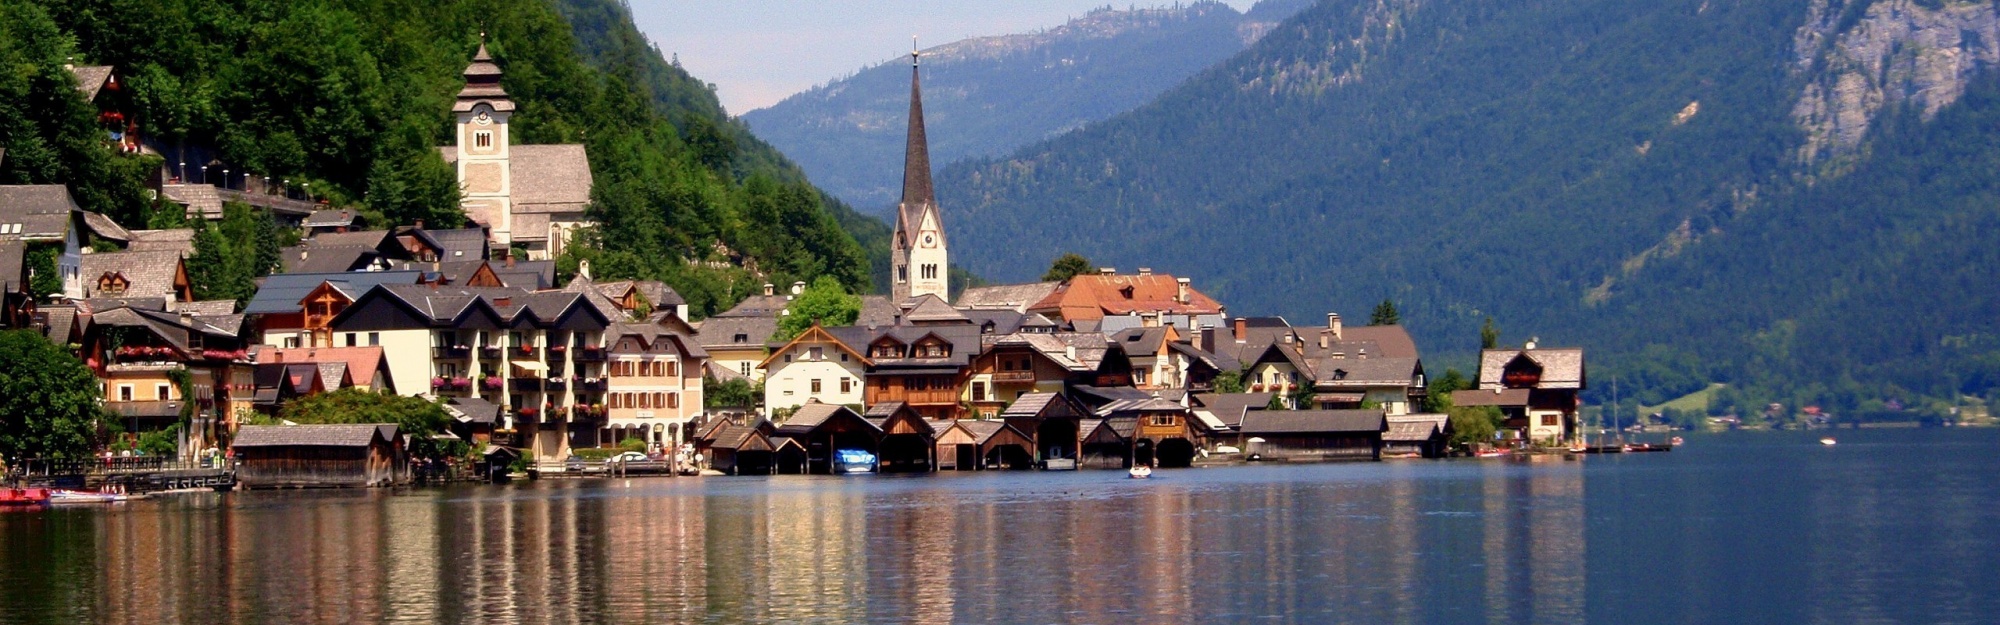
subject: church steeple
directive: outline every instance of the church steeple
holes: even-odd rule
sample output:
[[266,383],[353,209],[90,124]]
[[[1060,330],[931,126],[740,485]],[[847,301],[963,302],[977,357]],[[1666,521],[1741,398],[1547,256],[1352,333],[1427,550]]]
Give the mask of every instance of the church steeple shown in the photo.
[[911,55],[912,73],[903,191],[897,212],[897,221],[892,243],[892,298],[899,303],[916,296],[929,294],[948,299],[948,261],[942,214],[934,193],[921,98],[919,52],[914,46],[914,38]]

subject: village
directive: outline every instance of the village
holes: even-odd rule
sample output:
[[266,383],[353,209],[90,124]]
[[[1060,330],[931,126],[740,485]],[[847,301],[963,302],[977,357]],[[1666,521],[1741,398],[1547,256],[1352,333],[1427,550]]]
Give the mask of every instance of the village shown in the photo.
[[[204,150],[172,147],[154,190],[197,220],[220,220],[228,203],[254,206],[299,232],[299,244],[281,250],[282,271],[262,278],[248,301],[197,301],[187,264],[196,237],[192,229],[132,230],[79,207],[63,185],[0,185],[0,328],[32,330],[81,357],[100,383],[103,405],[128,434],[175,431],[175,453],[158,464],[226,471],[243,487],[404,485],[420,477],[410,435],[389,424],[256,425],[301,398],[353,389],[437,401],[453,421],[440,436],[467,444],[478,460],[460,472],[473,479],[579,474],[578,458],[629,458],[670,475],[1168,468],[1237,463],[1444,457],[1456,453],[1452,419],[1424,410],[1430,385],[1418,346],[1401,324],[1348,324],[1335,312],[1305,323],[1233,312],[1185,278],[1151,268],[1092,268],[1060,280],[967,288],[952,298],[945,210],[934,197],[915,55],[902,200],[896,210],[889,295],[863,295],[853,321],[794,320],[804,330],[783,336],[779,328],[816,286],[768,284],[727,310],[696,321],[675,289],[660,281],[596,279],[587,261],[559,281],[557,260],[576,233],[590,228],[591,172],[584,145],[514,145],[507,129],[516,107],[500,84],[501,68],[482,45],[469,64],[454,107],[456,139],[438,152],[456,172],[470,228],[368,223],[361,213],[316,200],[308,190],[211,159]],[[1451,406],[1494,406],[1505,419],[1484,449],[1564,449],[1578,438],[1578,394],[1586,384],[1583,351],[1529,344],[1483,351],[1472,388],[1452,392]],[[83,98],[101,109],[112,150],[152,150],[119,111],[121,85],[114,67],[72,67]],[[726,385],[762,391],[743,405],[719,405],[706,390]],[[40,298],[31,285],[48,280],[38,259],[51,259],[60,287]]]

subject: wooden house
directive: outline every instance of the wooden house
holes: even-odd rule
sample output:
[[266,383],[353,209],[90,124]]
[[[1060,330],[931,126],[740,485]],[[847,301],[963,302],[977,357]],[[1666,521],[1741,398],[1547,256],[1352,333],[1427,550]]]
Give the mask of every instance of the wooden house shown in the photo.
[[1142,399],[1116,401],[1099,409],[1097,413],[1109,422],[1121,424],[1130,423],[1131,433],[1126,437],[1131,446],[1131,456],[1133,464],[1171,468],[1191,466],[1204,437],[1190,410],[1174,402],[1158,398]]
[[807,472],[817,474],[829,474],[833,472],[837,452],[843,450],[860,450],[879,455],[879,448],[884,431],[845,405],[809,402],[799,407],[782,425],[777,427],[775,435],[798,440],[808,452]]
[[1577,433],[1576,416],[1580,405],[1578,395],[1587,385],[1583,351],[1579,349],[1538,349],[1532,341],[1524,349],[1483,350],[1477,389],[1453,392],[1453,401],[1455,406],[1497,406],[1506,417],[1502,433],[1513,439],[1554,446],[1568,443]]
[[[867,360],[864,400],[868,405],[898,401],[928,419],[945,420],[963,417],[961,404],[965,371],[981,348],[981,331],[960,316],[958,325],[898,325],[882,327],[841,327],[828,330],[844,342],[865,349]],[[927,296],[928,303],[939,301]]]
[[938,469],[943,470],[1032,469],[1035,461],[1030,451],[1035,445],[1027,435],[1001,421],[981,420],[960,420],[945,428],[937,437]]
[[1448,415],[1442,414],[1389,415],[1386,419],[1389,428],[1384,434],[1384,453],[1394,456],[1406,456],[1413,455],[1425,458],[1441,458],[1447,454],[1453,430]]
[[918,471],[931,471],[936,465],[935,426],[903,402],[888,402],[871,406],[863,416],[883,433],[878,449],[878,458],[881,472]]
[[1020,396],[1000,414],[1000,418],[1010,426],[1029,437],[1034,444],[1031,448],[1036,464],[1046,467],[1052,460],[1063,464],[1071,464],[1080,456],[1080,420],[1090,414],[1079,405],[1061,393],[1037,392]]
[[1085,419],[1080,422],[1081,442],[1078,468],[1118,469],[1130,467],[1130,435],[1135,421],[1124,421],[1124,432],[1110,419]]
[[755,475],[772,473],[775,466],[775,447],[766,429],[755,426],[727,424],[721,427],[706,444],[705,453],[710,468],[732,475]]
[[1245,452],[1252,460],[1315,461],[1326,460],[1379,460],[1383,444],[1383,435],[1389,427],[1382,410],[1310,410],[1278,411],[1246,411],[1238,432]]
[[344,424],[325,425],[244,426],[237,432],[232,447],[239,483],[248,488],[324,487],[370,487],[403,484],[410,480],[409,463],[395,424]]

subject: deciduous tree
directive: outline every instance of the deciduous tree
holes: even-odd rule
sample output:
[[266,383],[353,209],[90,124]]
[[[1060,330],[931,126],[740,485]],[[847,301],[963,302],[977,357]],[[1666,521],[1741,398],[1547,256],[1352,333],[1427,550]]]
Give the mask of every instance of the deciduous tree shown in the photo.
[[0,453],[9,463],[25,458],[77,458],[89,455],[91,435],[103,417],[99,383],[82,361],[30,330],[0,331]]

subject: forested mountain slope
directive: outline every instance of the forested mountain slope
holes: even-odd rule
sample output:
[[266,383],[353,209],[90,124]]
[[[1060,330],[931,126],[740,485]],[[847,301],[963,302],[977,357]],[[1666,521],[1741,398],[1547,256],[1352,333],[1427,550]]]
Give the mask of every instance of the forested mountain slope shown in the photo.
[[[1308,0],[1264,0],[1245,13],[1213,0],[1158,8],[1102,8],[1057,27],[1034,33],[966,39],[924,50],[924,95],[933,163],[946,164],[969,157],[999,156],[1028,143],[1053,136],[1139,106],[1188,77],[1240,51],[1287,16],[1303,7]],[[866,212],[886,215],[899,198],[909,72],[906,55],[792,96],[775,105],[741,114],[744,121],[803,166],[817,184]]]
[[438,2],[399,0],[1,0],[0,94],[25,94],[9,101],[19,115],[0,121],[0,147],[10,148],[0,182],[68,182],[89,205],[128,222],[143,222],[150,209],[126,158],[103,165],[80,149],[95,132],[88,111],[58,104],[63,63],[115,65],[126,78],[139,127],[158,145],[210,145],[227,164],[311,184],[315,194],[365,206],[395,223],[452,224],[460,220],[453,176],[434,149],[449,142],[451,101],[482,32],[505,72],[502,85],[521,108],[512,120],[515,143],[584,143],[594,172],[593,209],[604,226],[584,252],[600,276],[660,278],[677,287],[699,313],[726,307],[767,280],[786,282],[830,274],[855,289],[869,286],[869,258],[839,221],[859,217],[829,201],[783,158],[726,117],[700,82],[664,62],[633,27],[623,5],[600,0],[506,2],[491,0]]
[[1433,354],[1460,357],[1476,346],[1476,327],[1490,314],[1516,343],[1530,338],[1592,347],[1594,391],[1607,395],[1609,377],[1621,376],[1627,396],[1655,400],[1722,380],[1749,392],[1734,401],[1820,402],[1852,412],[1951,388],[1982,395],[2000,384],[1999,290],[1972,286],[2000,269],[1991,239],[2000,212],[1991,173],[2000,153],[1994,77],[1997,20],[1991,3],[1797,0],[1562,0],[1487,0],[1444,4],[1400,0],[1325,0],[1290,19],[1244,52],[1131,112],[1002,157],[949,166],[938,179],[942,204],[951,208],[955,258],[996,280],[1031,280],[1060,250],[1081,250],[1103,265],[1152,267],[1188,276],[1239,312],[1315,318],[1328,304],[1351,316],[1390,296]]

